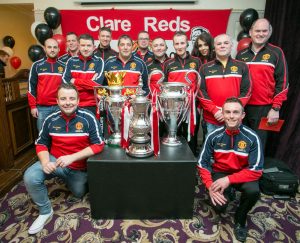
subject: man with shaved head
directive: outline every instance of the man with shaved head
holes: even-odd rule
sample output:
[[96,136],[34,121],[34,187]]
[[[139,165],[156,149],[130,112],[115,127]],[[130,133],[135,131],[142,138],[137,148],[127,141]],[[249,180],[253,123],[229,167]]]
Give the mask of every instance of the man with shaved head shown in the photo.
[[30,107],[32,116],[37,119],[37,127],[40,132],[43,122],[47,116],[58,109],[56,100],[56,96],[57,90],[59,86],[62,82],[62,75],[65,68],[65,64],[57,59],[59,51],[58,43],[54,38],[50,38],[45,41],[44,50],[47,56],[35,62],[34,62],[31,68],[29,79],[28,102]]
[[203,116],[206,123],[208,134],[224,124],[224,117],[222,111],[222,106],[225,100],[229,97],[237,97],[242,103],[244,107],[251,95],[251,85],[248,68],[243,62],[233,59],[230,55],[233,45],[231,37],[226,34],[222,34],[215,37],[214,44],[216,55],[215,59],[203,65],[200,70],[201,81],[200,92],[199,91],[200,102],[204,111]]
[[283,101],[287,99],[288,85],[288,76],[287,65],[284,54],[281,48],[271,44],[268,41],[272,33],[272,27],[267,19],[262,18],[255,21],[252,26],[249,32],[253,43],[246,49],[240,51],[237,55],[236,59],[243,61],[248,65],[253,85],[253,92],[248,104],[245,108],[246,112],[244,123],[257,132],[262,141],[263,147],[265,147],[267,136],[267,131],[259,130],[258,128],[262,117],[268,117],[268,124],[277,124],[279,117],[279,112]]

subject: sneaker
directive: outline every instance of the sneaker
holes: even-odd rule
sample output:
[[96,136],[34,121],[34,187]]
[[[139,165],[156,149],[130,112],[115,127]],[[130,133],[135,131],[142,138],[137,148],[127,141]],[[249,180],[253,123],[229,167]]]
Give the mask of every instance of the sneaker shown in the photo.
[[237,223],[234,228],[234,234],[237,240],[239,240],[241,242],[245,242],[247,237],[247,231],[246,227],[242,227],[239,223]]
[[28,231],[29,234],[35,234],[39,232],[43,229],[45,224],[46,224],[48,220],[50,220],[53,214],[53,209],[50,210],[52,211],[48,214],[43,215],[39,215],[37,219],[35,220],[31,226]]

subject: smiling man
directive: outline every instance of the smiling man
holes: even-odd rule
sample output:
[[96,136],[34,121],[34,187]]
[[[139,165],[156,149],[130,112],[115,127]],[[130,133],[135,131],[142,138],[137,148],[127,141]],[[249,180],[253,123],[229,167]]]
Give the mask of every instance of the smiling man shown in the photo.
[[245,124],[247,125],[256,131],[262,140],[263,147],[265,147],[268,132],[263,130],[258,129],[262,117],[268,117],[268,124],[277,124],[279,117],[279,112],[283,102],[287,99],[288,87],[288,74],[287,65],[284,54],[281,48],[271,44],[268,41],[272,33],[272,27],[267,19],[259,19],[254,22],[249,32],[251,37],[252,43],[249,47],[239,52],[236,58],[239,60],[244,61],[249,67],[250,74],[253,84],[253,90],[252,95],[245,109],[246,111]]
[[206,124],[208,133],[221,126],[224,124],[224,117],[221,108],[225,100],[229,97],[234,96],[239,98],[245,106],[249,99],[251,94],[251,81],[249,77],[249,71],[247,65],[240,61],[233,59],[230,55],[232,47],[232,42],[231,37],[226,34],[222,34],[215,37],[214,44],[216,55],[216,59],[203,65],[200,70],[201,82],[200,90],[199,94],[200,102],[203,108],[203,117]]
[[78,38],[76,34],[77,33],[72,32],[68,32],[66,35],[66,41],[67,49],[67,53],[59,57],[59,60],[64,63],[65,63],[73,56],[77,56],[79,51],[79,45]]
[[[121,35],[118,40],[118,45],[119,55],[111,57],[106,61],[105,66],[105,71],[109,72],[109,71],[114,73],[125,72],[124,81],[123,86],[137,86],[139,83],[140,76],[143,82],[143,89],[146,93],[146,96],[149,92],[148,81],[148,73],[146,65],[144,61],[140,58],[132,54],[132,50],[133,42],[130,36],[126,35]],[[129,88],[125,93],[129,95],[133,94],[134,90]],[[107,80],[105,78],[104,84],[107,84]]]
[[260,196],[259,184],[258,181],[262,174],[263,162],[263,155],[260,140],[257,134],[252,130],[247,127],[242,125],[242,120],[245,115],[242,102],[237,98],[227,98],[222,108],[225,125],[209,134],[205,141],[203,149],[199,157],[198,164],[198,171],[201,178],[209,193],[212,205],[217,213],[224,212],[232,195],[232,188],[236,189],[242,192],[239,206],[236,210],[234,219],[235,223],[234,234],[238,240],[244,242],[247,236],[246,221],[248,213],[258,200]]
[[162,75],[158,73],[156,74],[155,75],[155,71],[159,70],[159,71],[163,72],[163,66],[165,62],[169,59],[166,53],[167,49],[166,41],[162,38],[158,37],[152,40],[152,48],[154,55],[152,59],[146,62],[147,67],[149,76],[150,79],[148,84],[151,92],[152,94],[155,90],[159,91],[159,87],[157,83],[159,79],[160,79]]
[[62,83],[62,76],[65,68],[65,64],[57,59],[59,50],[58,42],[54,39],[50,38],[45,41],[44,50],[46,54],[46,57],[34,62],[31,68],[29,78],[29,87],[27,95],[30,108],[31,114],[34,118],[37,118],[37,127],[40,132],[43,122],[48,115],[57,110],[56,95],[57,90],[58,86]]
[[114,50],[112,49],[110,45],[112,38],[112,32],[110,28],[104,26],[100,28],[98,37],[99,41],[99,45],[98,47],[95,51],[95,55],[102,58],[105,62],[109,57],[113,56],[117,56],[119,54]]
[[79,36],[79,55],[75,57],[70,58],[66,65],[66,69],[63,75],[63,81],[66,83],[70,83],[74,84],[77,88],[79,92],[80,101],[79,106],[88,109],[96,115],[96,103],[94,95],[94,87],[102,84],[103,80],[103,76],[104,62],[102,58],[94,55],[94,39],[88,34],[84,34]]
[[138,47],[133,53],[133,55],[138,57],[142,59],[142,60],[146,62],[151,60],[153,57],[153,51],[152,53],[149,49],[150,45],[150,37],[148,32],[146,31],[142,31],[140,32],[139,32],[137,41]]
[[28,233],[33,234],[40,232],[53,215],[53,211],[46,186],[45,181],[54,177],[58,177],[63,179],[70,190],[76,198],[81,198],[87,193],[87,169],[86,158],[103,150],[104,144],[100,135],[100,129],[99,124],[94,115],[87,110],[78,108],[79,100],[78,92],[75,86],[71,84],[63,84],[58,88],[57,97],[57,103],[60,110],[51,114],[46,118],[36,143],[36,149],[39,160],[27,169],[24,175],[24,181],[26,188],[34,203],[38,206],[39,212],[39,216],[29,228]]

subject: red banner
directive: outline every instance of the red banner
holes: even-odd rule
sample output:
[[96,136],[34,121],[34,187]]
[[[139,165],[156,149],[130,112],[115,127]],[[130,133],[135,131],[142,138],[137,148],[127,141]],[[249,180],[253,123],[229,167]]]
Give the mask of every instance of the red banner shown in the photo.
[[72,31],[78,34],[89,33],[97,40],[99,30],[103,25],[111,28],[113,35],[113,39],[117,39],[121,34],[128,34],[135,40],[140,31],[145,30],[149,32],[151,39],[160,36],[167,40],[171,40],[175,31],[181,30],[187,33],[191,40],[194,39],[193,36],[197,36],[203,31],[209,31],[214,36],[226,32],[229,17],[231,10],[148,10],[118,10],[113,9],[109,10],[61,10],[62,21],[61,24],[63,34]]

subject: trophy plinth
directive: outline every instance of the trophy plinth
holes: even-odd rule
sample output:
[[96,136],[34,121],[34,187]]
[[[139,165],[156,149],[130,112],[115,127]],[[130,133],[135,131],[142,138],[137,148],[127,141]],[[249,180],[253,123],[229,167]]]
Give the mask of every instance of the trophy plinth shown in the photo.
[[168,135],[162,139],[162,143],[169,146],[178,146],[182,144],[177,137],[177,130],[181,123],[185,119],[189,104],[189,100],[188,95],[186,90],[187,86],[185,84],[177,82],[167,82],[163,83],[159,83],[161,91],[158,96],[159,110],[160,108],[161,115],[167,127],[168,131]]

